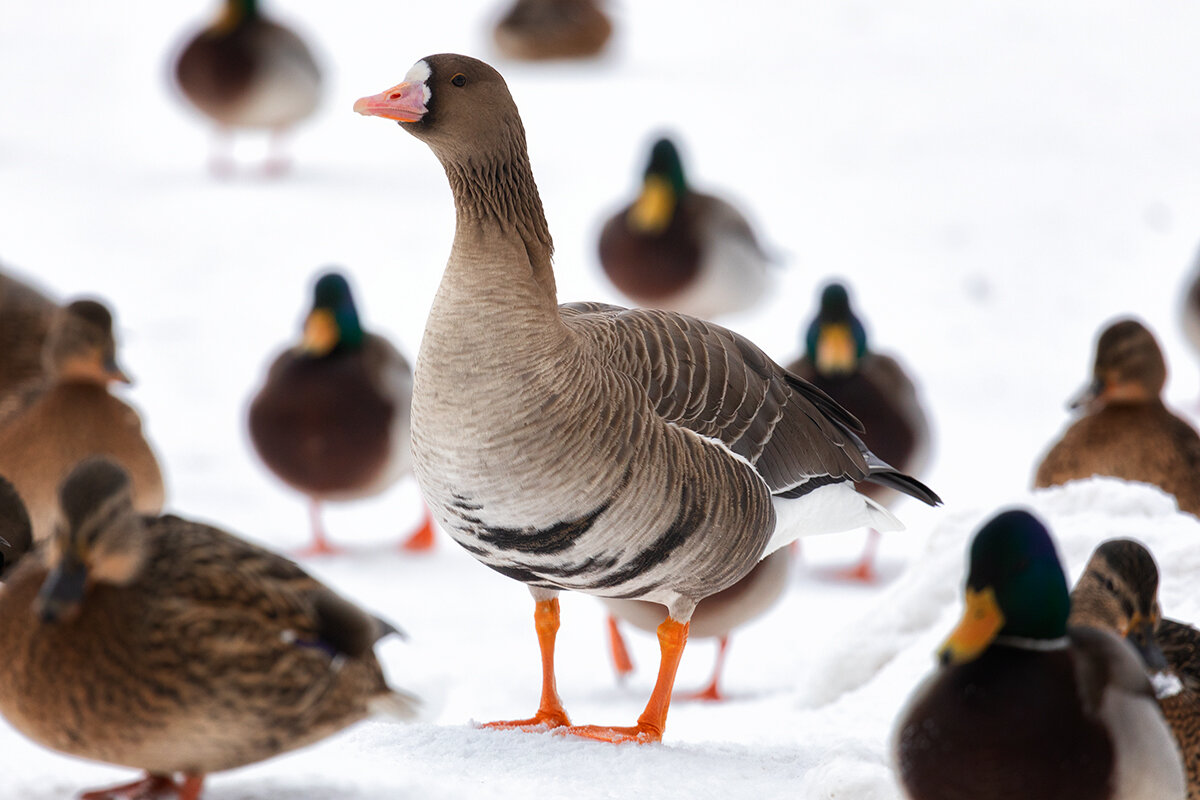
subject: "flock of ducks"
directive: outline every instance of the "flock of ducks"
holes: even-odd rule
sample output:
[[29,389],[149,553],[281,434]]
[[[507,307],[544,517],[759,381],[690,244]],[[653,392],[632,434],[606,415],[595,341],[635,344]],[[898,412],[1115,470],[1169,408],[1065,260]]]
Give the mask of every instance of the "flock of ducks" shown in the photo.
[[[487,724],[615,742],[655,742],[663,738],[678,666],[689,637],[719,639],[718,670],[700,697],[719,699],[720,662],[732,632],[768,609],[785,590],[798,537],[867,526],[872,538],[853,576],[870,579],[876,533],[898,527],[888,507],[903,494],[935,506],[941,499],[918,480],[931,451],[931,427],[915,384],[897,359],[873,348],[844,283],[829,283],[803,336],[804,355],[784,369],[749,340],[707,319],[753,307],[769,284],[770,257],[732,204],[690,188],[674,141],[655,142],[637,199],[608,219],[598,243],[604,272],[641,308],[557,302],[551,237],[528,158],[521,116],[500,73],[473,57],[442,53],[418,61],[400,84],[354,103],[357,112],[390,120],[430,148],[445,170],[458,216],[454,241],[414,369],[390,343],[364,329],[346,277],[333,271],[318,278],[300,341],[275,357],[248,410],[251,440],[264,465],[311,503],[314,541],[306,555],[334,552],[319,518],[321,503],[377,495],[407,473],[415,475],[431,511],[404,549],[428,549],[433,521],[483,564],[530,587],[542,666],[541,700],[533,716]],[[92,298],[60,305],[29,285],[0,275],[0,476],[0,714],[29,738],[64,753],[145,770],[144,779],[85,798],[200,797],[205,776],[308,745],[375,712],[412,719],[418,699],[387,684],[372,648],[397,628],[348,602],[289,560],[211,526],[163,514],[164,478],[135,411],[108,391],[129,378],[118,362],[111,310]],[[963,620],[897,722],[894,744],[898,773],[911,800],[1200,798],[1200,631],[1161,616],[1154,559],[1139,543],[1119,539],[1100,546],[1071,593],[1046,526],[1025,511],[1007,511],[983,525],[971,544]],[[1103,474],[1159,485],[1187,512],[1200,514],[1200,435],[1161,403],[1166,365],[1152,333],[1137,320],[1119,320],[1098,338],[1093,380],[1072,407],[1083,411],[1036,468],[1037,487]],[[316,106],[321,75],[302,40],[264,17],[255,0],[228,0],[220,18],[180,51],[176,75],[182,93],[224,130],[258,127],[282,134]],[[557,692],[554,656],[561,590],[591,593],[604,601],[617,671],[633,669],[619,631],[621,621],[658,633],[661,653],[657,682],[642,715],[630,726],[574,724]],[[496,46],[513,58],[592,56],[606,45],[612,25],[589,0],[521,0],[495,28]]]

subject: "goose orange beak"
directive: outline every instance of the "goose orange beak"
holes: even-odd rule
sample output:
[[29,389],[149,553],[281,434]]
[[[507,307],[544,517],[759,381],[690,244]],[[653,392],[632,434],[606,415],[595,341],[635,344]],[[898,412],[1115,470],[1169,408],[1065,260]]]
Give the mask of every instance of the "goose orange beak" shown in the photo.
[[418,122],[427,113],[426,102],[429,93],[423,81],[412,81],[397,85],[379,94],[361,98],[356,101],[353,108],[355,112],[368,116],[377,116],[401,122]]

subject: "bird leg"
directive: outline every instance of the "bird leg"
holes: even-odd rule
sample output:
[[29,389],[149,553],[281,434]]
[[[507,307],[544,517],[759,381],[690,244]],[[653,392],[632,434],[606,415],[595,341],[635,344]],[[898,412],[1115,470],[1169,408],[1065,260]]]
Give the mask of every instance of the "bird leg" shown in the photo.
[[299,558],[342,554],[343,550],[330,544],[323,525],[320,500],[310,499],[309,510],[313,539],[313,543],[308,547],[296,552],[295,556]]
[[555,640],[560,622],[559,600],[555,597],[536,601],[534,620],[541,652],[543,675],[541,701],[537,713],[530,719],[486,723],[482,727],[503,729],[518,728],[556,728],[571,725],[557,692],[554,668],[554,658]]
[[618,680],[623,679],[634,670],[634,666],[629,655],[624,639],[620,631],[617,620],[610,614],[607,619],[611,655]]
[[230,179],[236,171],[236,163],[232,154],[232,132],[223,126],[219,126],[213,131],[208,165],[211,173],[216,177],[223,179]]
[[722,636],[719,640],[716,661],[711,681],[705,689],[688,695],[686,699],[693,700],[701,700],[719,702],[726,699],[725,695],[719,690],[718,686],[722,673],[729,640],[728,636]]
[[657,629],[661,652],[660,667],[655,687],[644,711],[639,718],[635,727],[576,726],[565,729],[560,733],[615,743],[633,742],[644,743],[661,741],[676,674],[688,636],[689,622],[681,623],[669,616]]
[[285,146],[286,138],[286,131],[282,129],[276,129],[271,131],[268,142],[268,154],[262,166],[262,174],[266,177],[274,178],[281,177],[291,169],[291,158],[287,155]]
[[428,506],[424,506],[422,525],[401,544],[401,550],[408,552],[422,552],[432,550],[435,542],[433,518]]
[[180,800],[199,800],[204,780],[204,775],[189,774],[185,775],[182,783],[177,783],[168,775],[148,774],[142,779],[132,783],[114,787],[86,792],[80,796],[80,800],[157,800],[173,795]]
[[880,536],[879,532],[871,527],[868,531],[868,538],[858,565],[838,572],[836,577],[847,580],[855,580],[867,583],[875,583],[878,579],[878,575],[874,567],[874,563],[878,547]]

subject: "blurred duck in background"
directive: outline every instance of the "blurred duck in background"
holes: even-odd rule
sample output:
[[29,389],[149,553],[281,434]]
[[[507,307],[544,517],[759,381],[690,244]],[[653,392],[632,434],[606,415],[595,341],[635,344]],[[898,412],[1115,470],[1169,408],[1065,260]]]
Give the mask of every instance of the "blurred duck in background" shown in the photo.
[[283,138],[291,128],[314,113],[321,95],[321,73],[308,47],[292,30],[265,17],[257,0],[225,0],[218,18],[188,40],[173,66],[176,84],[189,103],[216,124],[216,139],[209,164],[215,174],[226,176],[235,171],[231,141],[234,130],[264,130],[270,133],[270,151],[262,169],[268,174],[283,174],[291,164],[281,147]]
[[85,800],[146,799],[174,795],[181,800],[199,799],[206,774],[253,763],[316,742],[374,713],[411,719],[416,709],[416,698],[388,687],[373,650],[378,638],[397,631],[334,593],[291,562],[217,528],[173,516],[140,515],[133,506],[128,474],[108,459],[90,459],[78,465],[61,485],[61,521],[47,545],[21,562],[0,593],[0,711],[13,727],[39,744],[75,756],[147,771],[143,781],[83,795]]
[[745,217],[727,201],[690,189],[676,145],[665,137],[654,144],[638,198],[604,223],[599,242],[599,258],[604,271],[615,287],[637,305],[673,311],[705,319],[748,309],[761,300],[767,288],[769,259]]
[[[695,700],[724,701],[728,696],[719,688],[729,641],[733,631],[764,615],[784,594],[791,574],[792,548],[782,548],[763,559],[743,578],[732,586],[699,601],[690,622],[689,638],[717,638],[717,656],[711,679],[707,687],[684,698]],[[667,607],[657,603],[627,599],[601,598],[607,610],[611,653],[618,678],[622,679],[632,672],[634,667],[619,627],[622,620],[645,632],[654,633],[667,617]]]
[[1082,409],[1083,413],[1050,449],[1036,470],[1034,486],[1042,488],[1100,475],[1153,484],[1174,495],[1181,510],[1200,516],[1200,436],[1189,424],[1166,408],[1160,396],[1168,374],[1163,355],[1154,335],[1136,319],[1122,319],[1106,327],[1097,341],[1092,380],[1070,404],[1070,409]]
[[[1175,736],[1182,753],[1188,775],[1188,800],[1200,800],[1200,631],[1190,625],[1162,617],[1157,596],[1159,573],[1153,557],[1143,545],[1130,539],[1106,541],[1097,548],[1072,592],[1069,624],[1099,628],[1126,639],[1141,656],[1146,671],[1154,680],[1159,705]],[[1164,673],[1175,680],[1163,680]]]
[[[844,283],[832,282],[822,290],[818,314],[807,327],[805,338],[805,354],[786,367],[790,372],[816,385],[861,421],[865,428],[864,441],[879,457],[905,473],[920,477],[928,464],[931,450],[930,424],[914,385],[903,367],[891,356],[874,351],[869,345],[865,328],[851,308],[849,293]],[[866,581],[877,580],[874,562],[879,532],[871,528],[863,555],[856,566],[842,573],[843,577]],[[901,496],[894,489],[871,483],[860,483],[855,488],[888,507]]]
[[530,61],[591,58],[600,54],[611,37],[612,25],[596,0],[517,0],[496,25],[493,31],[493,40],[498,51],[506,58]]
[[[1186,339],[1197,356],[1200,357],[1200,254],[1196,259],[1191,273],[1188,277],[1180,314],[1181,325]],[[1197,408],[1200,408],[1200,396],[1196,400]]]
[[[329,543],[319,511],[325,501],[346,501],[378,495],[411,470],[409,422],[413,377],[408,361],[384,338],[363,330],[347,279],[339,272],[330,272],[317,279],[300,343],[279,355],[270,366],[264,383],[252,400],[249,411],[249,433],[257,454],[277,477],[310,500],[313,542],[303,555],[333,554],[339,551]],[[432,517],[426,508],[421,526],[401,547],[409,551],[429,550],[434,542]]]
[[49,538],[58,516],[57,488],[76,464],[89,456],[104,455],[121,465],[131,475],[133,504],[140,513],[159,513],[164,501],[164,483],[156,455],[144,436],[138,412],[108,391],[113,383],[131,383],[129,378],[117,362],[112,315],[106,306],[95,300],[78,300],[56,311],[44,347],[45,376],[27,383],[8,397],[0,411],[0,475],[9,476],[28,509],[35,538],[39,541]]
[[43,375],[43,349],[57,305],[39,290],[7,274],[0,273],[0,403],[15,389]]
[[1067,626],[1071,599],[1054,544],[1042,523],[1025,511],[1013,510],[999,514],[981,528],[971,543],[963,619],[939,652],[939,666],[913,693],[899,719],[894,741],[897,772],[909,800],[1184,800],[1187,781],[1174,739],[1156,704],[1152,688],[1135,653],[1118,638],[1103,630]]

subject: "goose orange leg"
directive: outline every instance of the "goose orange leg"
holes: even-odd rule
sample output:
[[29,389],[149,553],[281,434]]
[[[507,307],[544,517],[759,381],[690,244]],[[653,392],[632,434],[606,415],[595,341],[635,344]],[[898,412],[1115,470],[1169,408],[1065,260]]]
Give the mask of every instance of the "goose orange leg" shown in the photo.
[[408,552],[425,552],[433,549],[435,541],[434,534],[434,525],[432,515],[428,507],[424,506],[422,525],[412,535],[401,544],[401,550]]
[[525,729],[540,728],[557,728],[570,725],[569,719],[561,703],[556,687],[554,667],[554,654],[556,634],[560,624],[559,602],[557,598],[537,600],[534,616],[541,654],[543,674],[541,701],[537,713],[530,719],[486,723],[481,727],[504,729],[521,728]]
[[171,777],[164,775],[147,774],[145,778],[129,784],[86,792],[80,796],[80,800],[156,800],[172,795],[181,800],[199,800],[205,776],[192,774],[185,775],[182,783],[176,783]]
[[705,689],[686,696],[687,700],[699,700],[719,702],[726,699],[724,694],[720,691],[718,686],[722,673],[729,639],[727,635],[719,639],[716,661],[711,681]]
[[634,668],[616,618],[609,614],[607,621],[611,656],[618,680],[624,679]]
[[661,652],[660,667],[655,687],[644,711],[634,727],[579,726],[567,728],[560,733],[602,741],[617,743],[631,742],[644,743],[661,741],[676,674],[688,636],[689,622],[680,623],[669,616],[657,629]]

